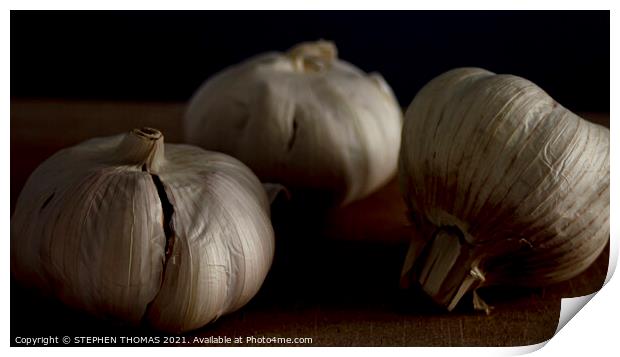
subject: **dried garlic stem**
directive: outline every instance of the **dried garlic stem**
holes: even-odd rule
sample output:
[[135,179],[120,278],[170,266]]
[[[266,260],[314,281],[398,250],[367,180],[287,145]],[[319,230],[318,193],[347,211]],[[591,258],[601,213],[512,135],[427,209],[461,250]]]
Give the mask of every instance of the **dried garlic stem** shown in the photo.
[[290,49],[287,53],[293,62],[295,68],[300,71],[305,72],[317,72],[329,66],[333,61],[337,59],[337,49],[333,42],[326,41],[319,41],[315,42],[310,42],[302,43]]
[[438,304],[445,306],[448,310],[452,310],[465,293],[479,286],[485,279],[484,275],[479,268],[479,258],[475,251],[474,247],[465,240],[462,233],[456,227],[441,227],[433,234],[433,238],[423,245],[412,243],[402,273],[402,286],[408,286],[410,282],[417,282],[425,292],[431,296]]
[[139,129],[133,129],[122,141],[119,145],[117,151],[120,162],[130,165],[135,165],[144,169],[150,173],[157,173],[164,161],[164,137],[162,133],[155,129],[146,127]]

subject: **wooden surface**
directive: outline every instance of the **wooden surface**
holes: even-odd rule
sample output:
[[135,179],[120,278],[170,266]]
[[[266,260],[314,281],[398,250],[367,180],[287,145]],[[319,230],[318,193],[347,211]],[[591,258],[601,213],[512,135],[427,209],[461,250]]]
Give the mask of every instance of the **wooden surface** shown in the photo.
[[[495,308],[490,316],[471,311],[471,301],[465,299],[452,314],[437,309],[420,292],[399,290],[398,285],[400,270],[411,234],[404,216],[404,207],[394,180],[377,193],[345,208],[333,210],[320,217],[309,213],[301,217],[292,215],[291,210],[275,208],[274,225],[277,231],[276,256],[267,280],[256,297],[242,309],[203,328],[185,335],[187,342],[196,336],[259,337],[312,337],[312,346],[515,346],[539,343],[552,337],[557,326],[561,298],[589,294],[600,288],[606,276],[609,246],[588,270],[567,282],[539,289],[492,288],[480,293]],[[56,151],[92,137],[116,134],[136,127],[151,126],[162,130],[168,142],[180,142],[183,105],[178,103],[120,103],[13,99],[11,105],[11,211],[25,181],[34,168]],[[53,299],[42,297],[11,282],[11,345],[15,336],[118,336],[145,336],[165,336],[143,327],[129,327],[95,319],[80,312],[70,310]],[[589,119],[609,126],[609,116],[605,114],[583,114]]]

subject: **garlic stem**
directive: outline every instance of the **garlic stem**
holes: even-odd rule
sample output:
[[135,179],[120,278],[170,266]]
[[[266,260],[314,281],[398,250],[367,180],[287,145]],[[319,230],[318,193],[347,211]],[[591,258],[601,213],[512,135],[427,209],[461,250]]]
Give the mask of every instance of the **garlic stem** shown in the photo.
[[150,173],[157,173],[165,159],[164,156],[164,137],[162,133],[156,129],[145,127],[140,129],[134,129],[125,136],[117,148],[117,153],[121,163],[129,165],[135,165]]
[[450,310],[454,308],[465,293],[480,286],[485,280],[484,273],[478,268],[479,258],[473,246],[466,242],[461,232],[456,227],[441,227],[433,234],[433,238],[422,247],[418,245],[412,247],[408,255],[407,262],[403,270],[403,284],[408,285],[410,281],[416,281],[426,293],[430,295],[436,302]]
[[315,42],[308,42],[297,45],[290,49],[287,54],[291,59],[296,70],[304,72],[318,72],[331,65],[337,58],[337,49],[333,42],[326,41],[319,41]]

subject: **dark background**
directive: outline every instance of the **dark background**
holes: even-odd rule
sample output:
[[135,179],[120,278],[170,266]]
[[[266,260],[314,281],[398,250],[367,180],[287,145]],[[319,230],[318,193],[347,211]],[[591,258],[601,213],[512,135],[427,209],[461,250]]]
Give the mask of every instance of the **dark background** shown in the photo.
[[609,11],[516,11],[506,12],[484,11],[437,12],[431,11],[225,11],[114,12],[54,11],[11,11],[11,97],[156,101],[185,101],[208,76],[251,55],[268,50],[285,50],[298,42],[322,38],[335,41],[341,57],[366,71],[380,71],[393,88],[401,104],[407,106],[417,91],[430,79],[446,70],[461,66],[479,66],[496,72],[516,74],[532,80],[571,110],[609,112]]
[[[479,66],[498,72],[518,74],[534,81],[571,110],[589,112],[586,118],[609,127],[609,12],[250,12],[12,12],[11,24],[11,208],[30,173],[54,152],[92,137],[110,135],[145,125],[162,129],[170,143],[182,141],[181,124],[186,100],[205,78],[219,70],[261,51],[285,50],[300,41],[324,38],[337,42],[341,57],[368,71],[381,71],[405,107],[428,80],[448,69],[459,66]],[[450,314],[433,307],[423,293],[399,289],[400,268],[413,233],[395,180],[375,194],[316,220],[315,214],[297,215],[286,206],[273,212],[277,243],[274,263],[259,293],[243,308],[185,336],[256,336],[313,337],[315,346],[517,346],[542,342],[554,336],[560,314],[560,298],[591,294],[601,288],[608,268],[608,248],[587,271],[564,283],[535,289],[498,288],[480,291],[481,296],[496,309],[487,317],[472,310],[470,296]],[[11,281],[11,345],[15,345],[15,336],[150,336],[158,332],[100,321]]]

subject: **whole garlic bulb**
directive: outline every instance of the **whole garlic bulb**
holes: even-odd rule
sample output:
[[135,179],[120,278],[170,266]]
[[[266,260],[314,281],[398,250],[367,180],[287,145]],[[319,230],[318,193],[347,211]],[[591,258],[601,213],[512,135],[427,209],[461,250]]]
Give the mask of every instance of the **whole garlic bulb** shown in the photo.
[[[452,309],[465,292],[484,286],[499,284],[538,286],[569,279],[586,269],[603,250],[609,237],[609,130],[582,119],[557,103],[541,89],[529,81],[512,75],[498,75],[478,68],[462,68],[449,71],[432,80],[415,97],[405,115],[399,166],[400,185],[412,219],[421,233],[412,243],[403,268],[403,283],[417,281],[435,301]],[[474,291],[474,304],[481,309],[488,308]]]
[[266,194],[257,178],[246,166],[229,156],[186,145],[164,144],[162,134],[157,130],[145,128],[122,135],[93,139],[56,153],[33,172],[20,195],[11,224],[11,260],[13,274],[20,280],[55,295],[69,305],[102,317],[123,320],[135,324],[145,322],[158,329],[173,332],[195,329],[246,304],[259,289],[270,267],[274,250],[274,240]]
[[348,63],[338,59],[335,44],[325,41],[299,44],[285,53],[268,53],[257,56],[226,69],[207,80],[192,98],[185,116],[185,138],[187,142],[232,155],[248,165],[262,181],[277,182],[294,191],[309,193],[313,196],[325,196],[330,201],[344,204],[367,195],[383,185],[396,174],[398,153],[402,123],[402,112],[390,88],[379,74],[368,75]]

